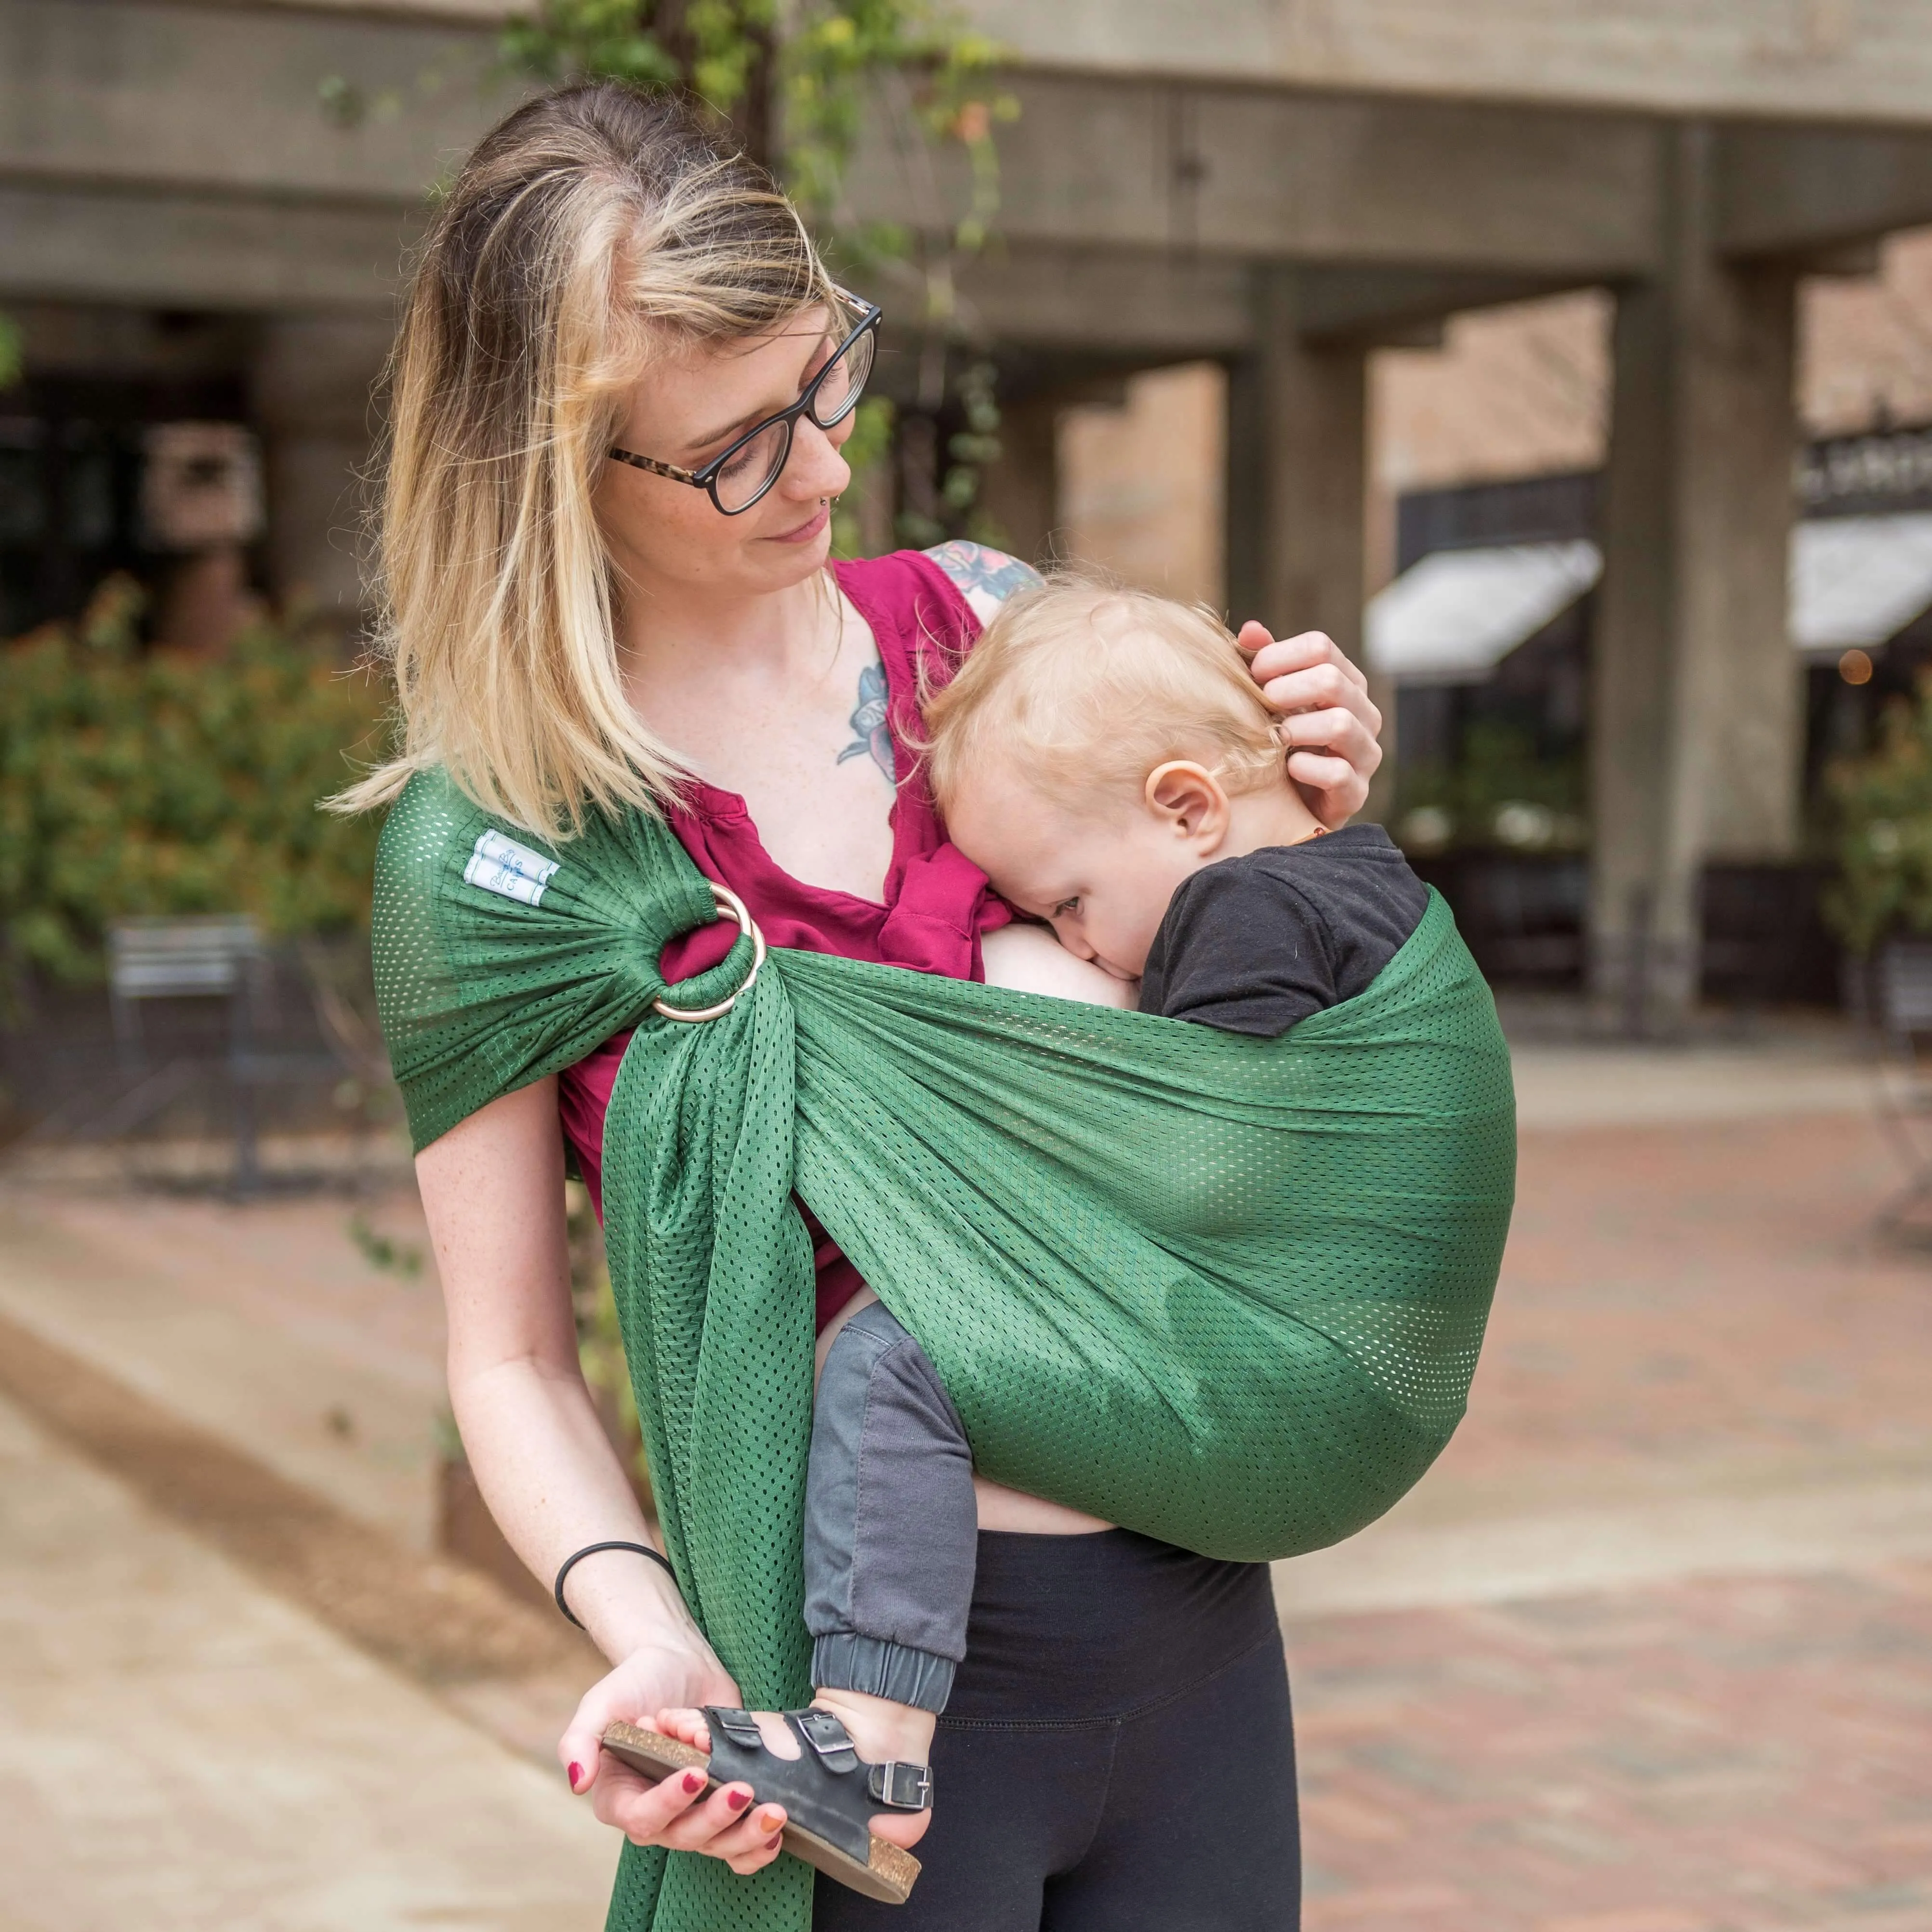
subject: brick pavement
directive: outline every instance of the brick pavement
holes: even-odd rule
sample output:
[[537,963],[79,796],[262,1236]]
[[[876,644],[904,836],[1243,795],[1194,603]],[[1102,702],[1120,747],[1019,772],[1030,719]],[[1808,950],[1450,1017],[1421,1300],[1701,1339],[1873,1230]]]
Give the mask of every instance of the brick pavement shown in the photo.
[[1529,1458],[1552,1494],[1614,1468],[1620,1484],[1679,1481],[1686,1466],[1761,1472],[1932,1464],[1932,1409],[1924,1368],[1932,1346],[1932,1252],[1876,1241],[1872,1216],[1899,1181],[1895,1164],[1870,1119],[1852,1115],[1524,1135],[1519,1163],[1519,1200],[1494,1322],[1468,1420],[1438,1472],[1460,1480],[1530,1481]]
[[1317,1621],[1291,1634],[1304,1774],[1309,1932],[1925,1932],[1932,1924],[1932,1564],[1858,1575],[1704,1581],[1591,1596]]
[[[1300,1712],[1312,1932],[1932,1932],[1932,1562],[1894,1562],[1816,1570],[1797,1548],[1788,1574],[1693,1578],[1566,1594],[1291,1621],[1288,1645]],[[1616,1500],[1665,1511],[1687,1497],[1772,1497],[1807,1485],[1919,1483],[1932,1525],[1932,1258],[1872,1240],[1870,1214],[1897,1179],[1868,1120],[1847,1117],[1526,1135],[1518,1219],[1469,1420],[1414,1503],[1438,1526]]]

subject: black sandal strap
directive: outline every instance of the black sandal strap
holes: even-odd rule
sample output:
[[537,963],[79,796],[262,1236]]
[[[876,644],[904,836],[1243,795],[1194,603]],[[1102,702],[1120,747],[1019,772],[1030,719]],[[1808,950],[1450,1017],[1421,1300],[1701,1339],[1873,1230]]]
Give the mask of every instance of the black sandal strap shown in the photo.
[[753,1714],[747,1710],[722,1707],[705,1707],[705,1714],[713,1729],[723,1731],[733,1742],[741,1748],[756,1750],[763,1749],[762,1738]]

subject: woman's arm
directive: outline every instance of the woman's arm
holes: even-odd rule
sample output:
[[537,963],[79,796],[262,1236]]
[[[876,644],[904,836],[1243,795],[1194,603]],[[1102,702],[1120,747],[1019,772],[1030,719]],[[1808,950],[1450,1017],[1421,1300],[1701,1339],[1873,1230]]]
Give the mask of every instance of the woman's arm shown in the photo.
[[[555,1080],[548,1079],[491,1102],[422,1152],[416,1171],[448,1310],[448,1381],[453,1411],[479,1489],[505,1536],[533,1573],[547,1583],[569,1554],[593,1542],[619,1539],[658,1546],[601,1423],[579,1366],[565,1240],[562,1150]],[[636,1840],[712,1853],[745,1872],[768,1862],[782,1813],[761,1806],[749,1817],[724,1790],[699,1805],[678,1776],[652,1784],[599,1750],[602,1729],[617,1718],[648,1726],[672,1708],[740,1702],[738,1692],[662,1567],[630,1552],[607,1552],[573,1567],[566,1589],[572,1610],[615,1668],[587,1693],[558,1748],[575,1791],[593,1790],[597,1815]]]

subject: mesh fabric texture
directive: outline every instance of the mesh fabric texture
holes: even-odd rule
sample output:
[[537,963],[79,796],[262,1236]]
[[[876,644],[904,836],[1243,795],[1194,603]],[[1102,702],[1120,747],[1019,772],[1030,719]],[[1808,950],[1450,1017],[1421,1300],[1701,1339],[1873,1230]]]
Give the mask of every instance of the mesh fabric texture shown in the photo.
[[[640,815],[600,821],[554,850],[491,820],[436,773],[416,778],[391,814],[378,863],[374,945],[385,1030],[419,1148],[487,1102],[566,1065],[635,1023],[606,1119],[603,1186],[611,1273],[668,1550],[693,1612],[755,1708],[795,1706],[809,1694],[801,1546],[813,1346],[813,1263],[795,1189],[932,1359],[957,1406],[986,1476],[1213,1557],[1263,1561],[1343,1538],[1389,1508],[1438,1454],[1465,1408],[1513,1200],[1514,1114],[1509,1062],[1490,998],[1441,898],[1368,992],[1271,1041],[815,954],[774,949],[753,990],[718,1020],[681,1025],[651,1014],[664,943],[715,916],[710,889],[668,829]],[[789,1858],[744,1880],[716,1861],[630,1848],[623,1854],[610,1924],[627,1932],[801,1932],[810,1919],[810,1872]],[[492,830],[540,850],[559,867],[534,906],[464,881],[476,839]],[[750,960],[742,939],[717,968],[678,988],[675,1004],[707,1005],[741,982]]]

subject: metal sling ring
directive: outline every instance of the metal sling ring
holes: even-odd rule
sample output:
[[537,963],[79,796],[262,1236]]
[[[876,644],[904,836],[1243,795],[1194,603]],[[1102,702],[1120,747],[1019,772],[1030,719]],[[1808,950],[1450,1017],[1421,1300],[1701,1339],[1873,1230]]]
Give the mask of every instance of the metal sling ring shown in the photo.
[[766,943],[741,898],[724,886],[711,881],[711,886],[719,916],[735,917],[741,933],[752,942],[753,954],[751,966],[741,986],[720,1003],[702,1009],[684,1010],[667,1004],[662,995],[653,1000],[652,1010],[668,1020],[693,1024],[716,1018],[729,1012],[741,997],[750,992],[766,957]]

